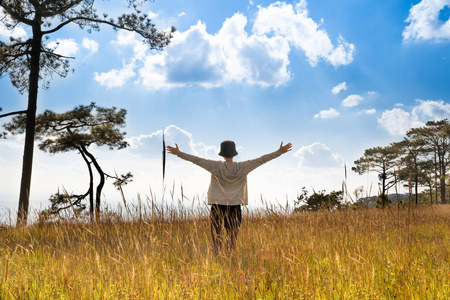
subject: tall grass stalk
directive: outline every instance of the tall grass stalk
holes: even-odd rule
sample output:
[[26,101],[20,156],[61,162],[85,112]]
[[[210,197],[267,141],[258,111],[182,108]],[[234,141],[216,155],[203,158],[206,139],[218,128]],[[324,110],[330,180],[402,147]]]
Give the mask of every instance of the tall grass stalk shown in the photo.
[[134,220],[115,214],[98,223],[64,222],[41,224],[18,228],[6,226],[0,230],[0,299],[266,299],[450,299],[450,206],[421,206],[398,210],[398,215],[389,210],[367,209],[295,214],[267,206],[267,210],[252,211],[245,209],[236,252],[231,254],[224,252],[215,257],[211,252],[211,246],[208,208],[204,206],[176,208],[177,207],[154,207],[150,210],[136,208]]

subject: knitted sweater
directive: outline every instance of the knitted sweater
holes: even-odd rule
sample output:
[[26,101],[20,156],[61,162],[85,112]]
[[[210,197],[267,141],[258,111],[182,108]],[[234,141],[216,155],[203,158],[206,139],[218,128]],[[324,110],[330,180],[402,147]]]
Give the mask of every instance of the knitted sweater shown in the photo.
[[203,168],[211,173],[211,180],[208,192],[208,204],[233,205],[248,205],[247,175],[254,169],[271,160],[280,156],[284,152],[280,149],[277,151],[267,154],[255,159],[239,162],[234,162],[230,163],[223,161],[218,161],[205,159],[179,151],[178,157],[191,162]]

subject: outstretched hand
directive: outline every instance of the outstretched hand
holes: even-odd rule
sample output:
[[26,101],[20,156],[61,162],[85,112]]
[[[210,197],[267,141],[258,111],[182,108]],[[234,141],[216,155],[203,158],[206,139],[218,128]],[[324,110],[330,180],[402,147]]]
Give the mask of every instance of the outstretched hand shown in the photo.
[[175,144],[176,147],[175,148],[170,146],[167,146],[167,149],[168,153],[175,155],[178,155],[180,151],[178,146],[179,145]]
[[292,150],[292,145],[293,144],[289,143],[283,146],[283,142],[281,142],[280,149],[280,151],[281,149],[283,153],[285,153]]

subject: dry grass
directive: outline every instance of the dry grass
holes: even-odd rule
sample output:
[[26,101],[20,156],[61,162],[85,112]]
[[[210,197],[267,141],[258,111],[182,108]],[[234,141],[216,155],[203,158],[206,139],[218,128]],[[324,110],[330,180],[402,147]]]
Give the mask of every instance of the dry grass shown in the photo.
[[72,224],[68,223],[30,226],[22,229],[6,228],[0,230],[0,299],[356,299],[450,299],[450,205],[386,210],[367,209],[299,214],[252,213],[244,217],[238,241],[237,251],[231,255],[224,253],[216,257],[211,254],[209,221],[205,211],[194,214],[169,212],[167,219],[145,217],[139,220],[125,222],[118,220],[95,224]]

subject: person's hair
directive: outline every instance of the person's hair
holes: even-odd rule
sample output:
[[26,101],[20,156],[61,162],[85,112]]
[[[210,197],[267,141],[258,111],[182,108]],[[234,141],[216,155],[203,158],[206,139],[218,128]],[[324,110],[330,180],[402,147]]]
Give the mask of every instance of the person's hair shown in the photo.
[[219,155],[223,157],[231,158],[237,155],[236,147],[234,142],[230,140],[225,140],[227,141],[223,141],[220,146],[220,150]]

